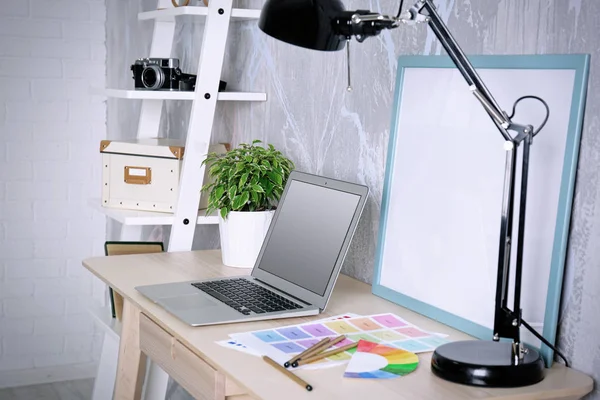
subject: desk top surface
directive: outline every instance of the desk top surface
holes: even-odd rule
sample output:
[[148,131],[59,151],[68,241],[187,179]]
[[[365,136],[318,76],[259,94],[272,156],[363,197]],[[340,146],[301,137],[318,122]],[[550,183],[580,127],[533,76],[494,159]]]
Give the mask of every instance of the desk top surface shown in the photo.
[[528,387],[512,389],[493,389],[472,387],[454,384],[435,377],[430,370],[431,353],[419,354],[420,365],[416,371],[404,377],[388,380],[347,379],[342,377],[345,366],[319,370],[304,370],[295,372],[315,388],[313,392],[308,392],[257,357],[222,347],[214,342],[227,339],[229,334],[276,327],[300,323],[349,312],[365,315],[388,312],[394,313],[426,330],[448,334],[450,340],[461,340],[471,338],[458,331],[380,298],[371,293],[371,286],[343,275],[338,279],[326,311],[318,316],[200,327],[190,327],[136,291],[135,286],[199,279],[250,274],[249,270],[229,268],[222,265],[220,250],[102,257],[84,260],[84,266],[119,293],[138,307],[146,315],[216,369],[222,372],[235,381],[251,395],[258,398],[280,400],[284,392],[286,400],[307,399],[408,399],[517,399],[578,398],[591,391],[594,381],[588,376],[558,364],[546,371],[546,378],[538,384]]

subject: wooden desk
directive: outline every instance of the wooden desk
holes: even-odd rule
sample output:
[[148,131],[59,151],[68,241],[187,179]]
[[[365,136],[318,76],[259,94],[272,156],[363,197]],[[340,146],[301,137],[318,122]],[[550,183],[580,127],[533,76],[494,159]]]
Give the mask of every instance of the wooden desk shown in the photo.
[[427,330],[445,333],[455,340],[469,338],[466,335],[372,295],[370,286],[343,275],[339,278],[325,313],[317,317],[276,320],[193,328],[183,323],[135,291],[134,286],[187,280],[247,274],[245,270],[224,267],[221,263],[220,251],[202,251],[93,258],[83,261],[86,267],[125,298],[125,303],[115,395],[118,400],[139,399],[144,376],[146,355],[159,365],[194,396],[200,399],[226,399],[244,400],[253,398],[273,400],[318,399],[370,399],[374,400],[429,399],[579,399],[592,390],[593,380],[588,376],[558,364],[548,370],[546,378],[537,385],[515,389],[492,389],[463,386],[441,380],[430,372],[430,353],[419,356],[420,365],[416,372],[401,378],[389,380],[359,380],[342,378],[344,367],[313,371],[301,370],[297,374],[315,387],[314,392],[308,392],[257,357],[227,349],[214,342],[226,339],[230,333],[277,327],[348,312],[367,314],[392,312]]

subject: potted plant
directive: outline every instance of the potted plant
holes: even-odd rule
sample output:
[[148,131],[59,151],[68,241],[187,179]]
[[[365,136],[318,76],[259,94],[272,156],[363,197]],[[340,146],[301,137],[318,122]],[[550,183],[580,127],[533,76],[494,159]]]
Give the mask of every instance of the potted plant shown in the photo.
[[202,191],[209,192],[207,214],[218,210],[222,255],[223,263],[228,266],[246,268],[253,267],[265,237],[277,205],[290,173],[295,165],[271,144],[266,148],[261,146],[261,140],[254,140],[251,145],[243,143],[224,154],[210,153],[203,163],[209,168],[210,183],[202,187]]

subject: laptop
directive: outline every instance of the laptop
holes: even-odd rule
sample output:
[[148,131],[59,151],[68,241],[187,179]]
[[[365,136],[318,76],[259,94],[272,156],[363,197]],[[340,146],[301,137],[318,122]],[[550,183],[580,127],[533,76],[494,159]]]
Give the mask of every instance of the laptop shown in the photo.
[[321,313],[326,307],[365,204],[369,189],[365,186],[294,171],[290,175],[251,274],[244,276],[135,287],[138,291],[189,325],[198,326],[314,315]]

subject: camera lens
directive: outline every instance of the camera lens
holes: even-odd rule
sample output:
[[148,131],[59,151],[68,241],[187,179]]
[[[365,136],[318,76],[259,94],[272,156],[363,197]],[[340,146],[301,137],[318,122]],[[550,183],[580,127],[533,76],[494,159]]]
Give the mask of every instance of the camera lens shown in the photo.
[[142,72],[141,79],[142,83],[146,88],[155,90],[162,88],[165,81],[165,77],[163,72],[159,66],[155,65],[148,65]]

